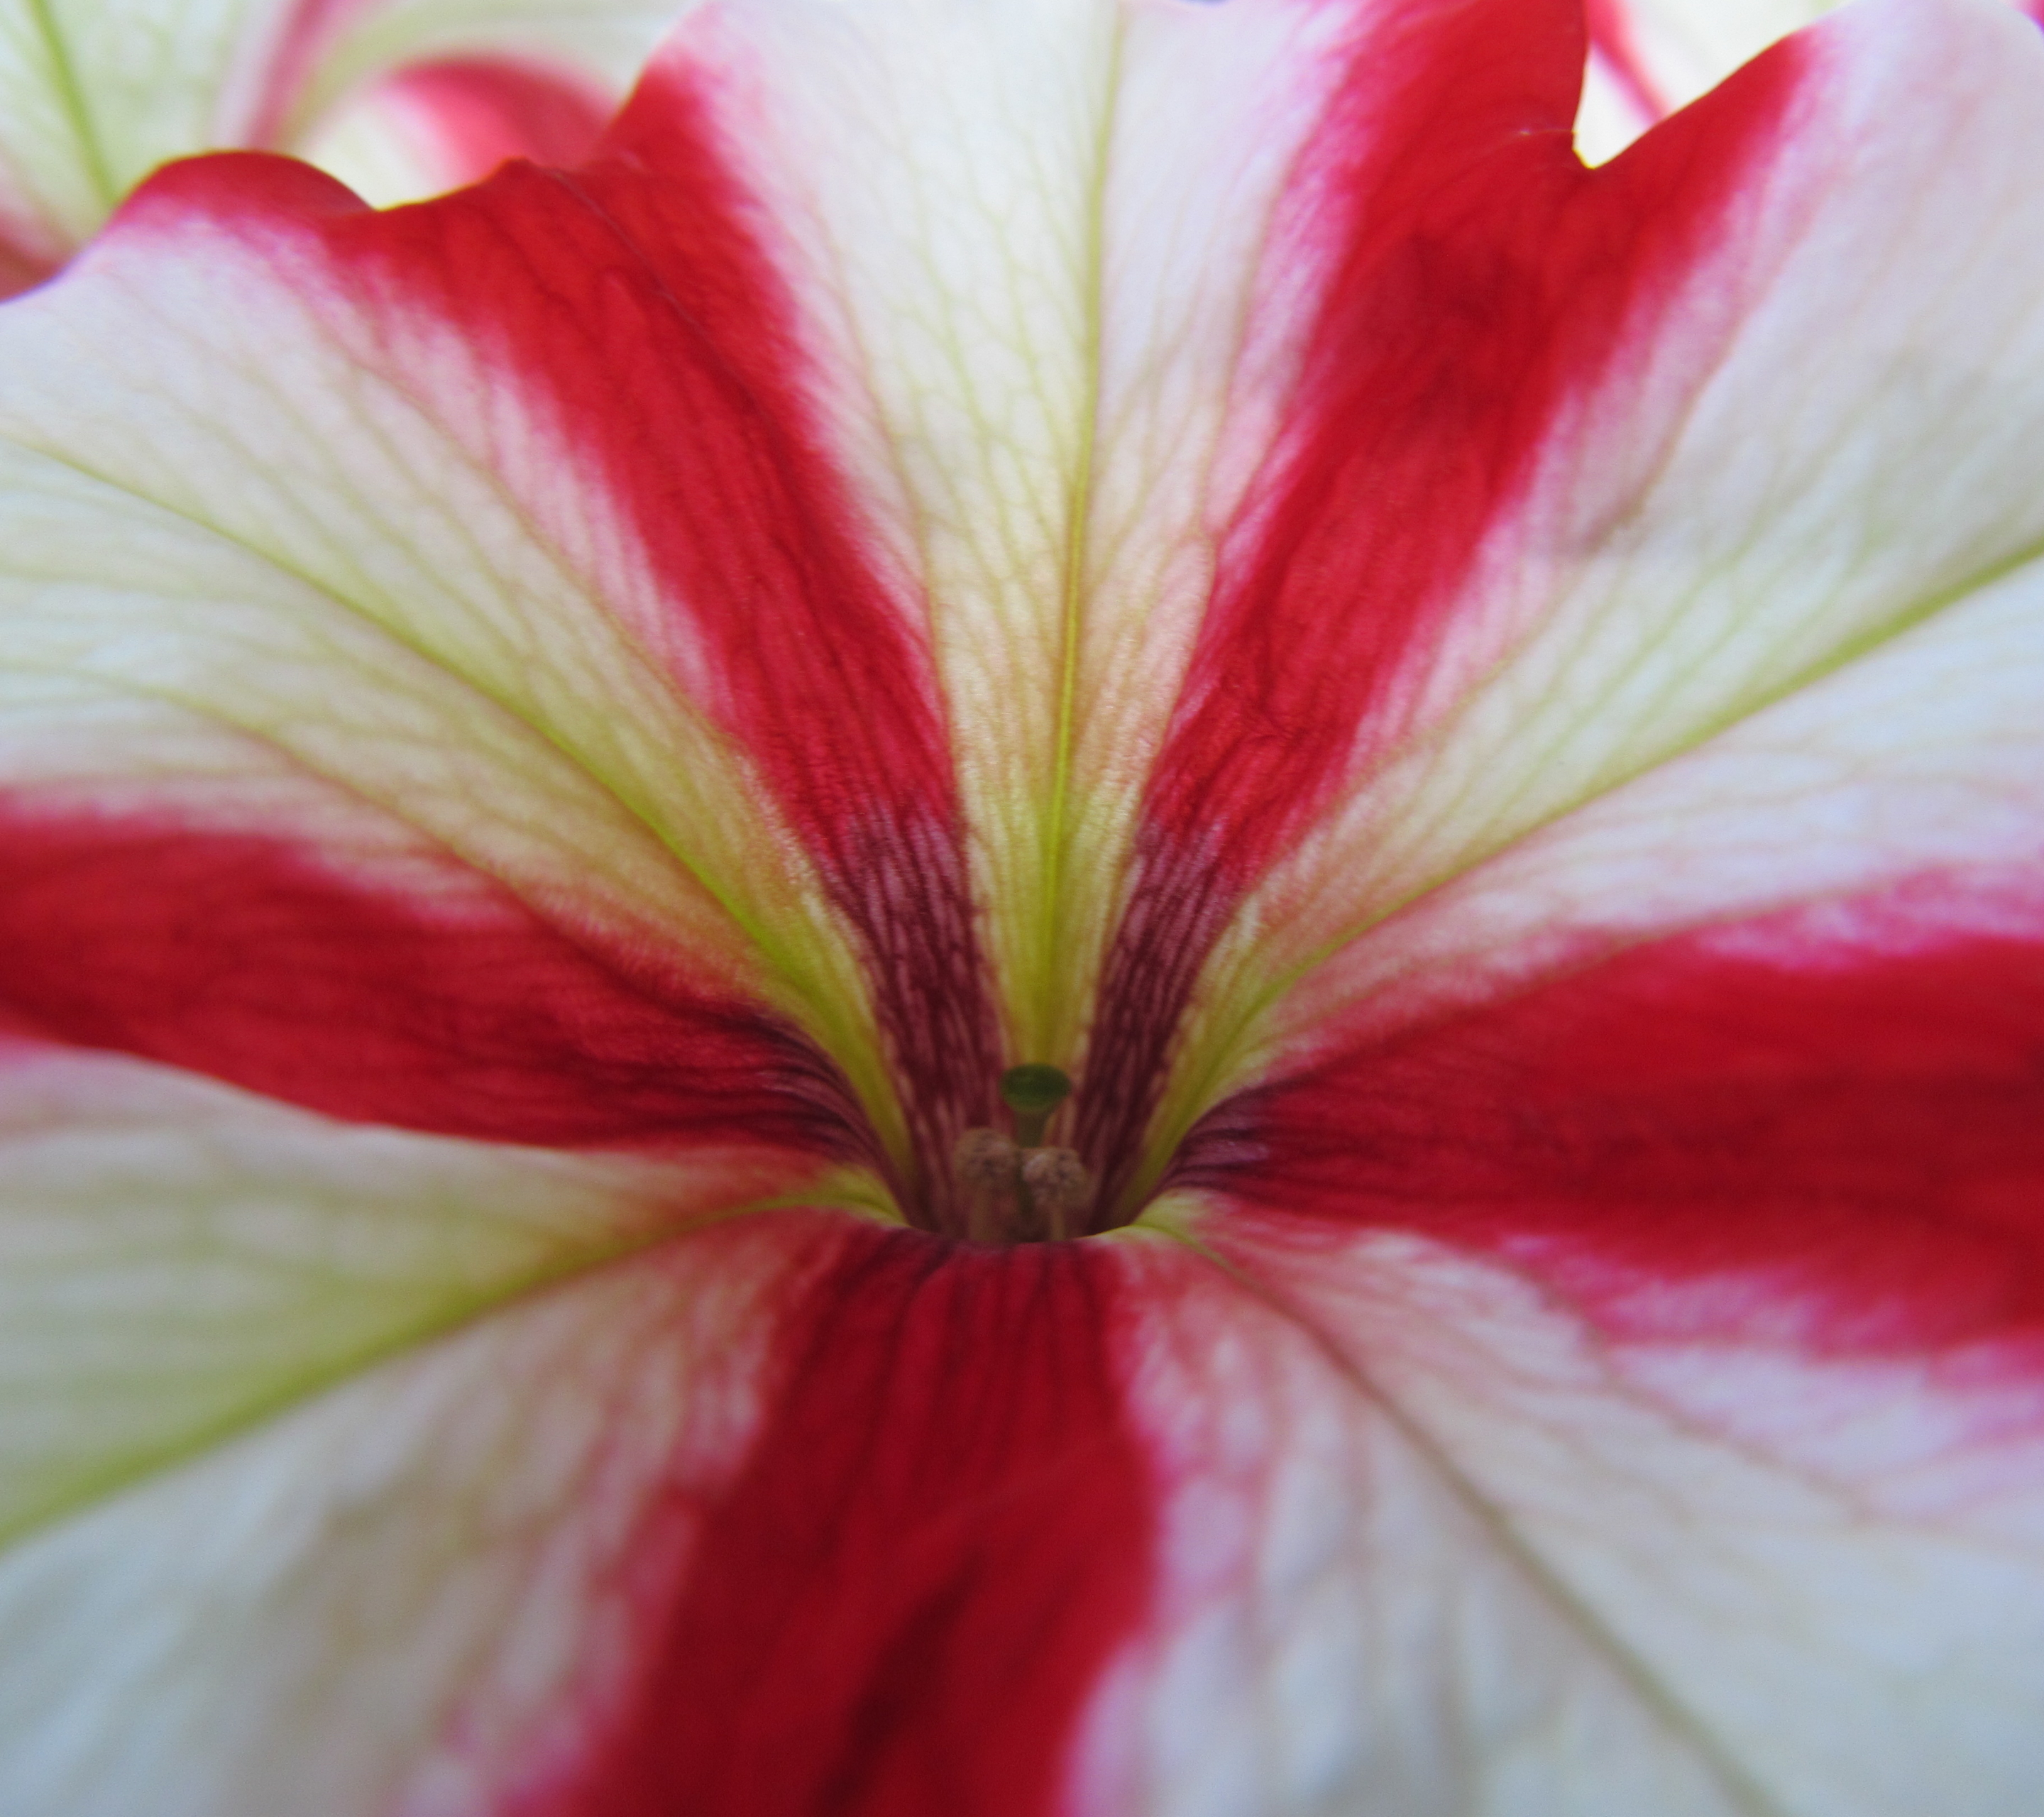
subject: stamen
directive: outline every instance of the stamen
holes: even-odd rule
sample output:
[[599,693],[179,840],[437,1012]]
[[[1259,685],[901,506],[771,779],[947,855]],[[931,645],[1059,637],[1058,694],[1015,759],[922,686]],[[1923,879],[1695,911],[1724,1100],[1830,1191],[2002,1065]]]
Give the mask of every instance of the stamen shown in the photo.
[[1021,1181],[1028,1199],[1047,1222],[1051,1239],[1062,1241],[1072,1230],[1076,1214],[1082,1211],[1092,1195],[1093,1183],[1079,1156],[1069,1148],[1043,1147],[1025,1153],[1021,1160]]
[[955,1147],[953,1158],[955,1174],[966,1189],[969,1233],[974,1241],[996,1241],[1010,1220],[1020,1188],[1020,1153],[1014,1142],[992,1128],[978,1127],[966,1130]]
[[1018,1147],[1008,1138],[991,1128],[975,1127],[964,1131],[954,1151],[954,1162],[959,1178],[966,1185],[985,1188],[1003,1188],[1011,1185],[1016,1177],[1019,1162]]

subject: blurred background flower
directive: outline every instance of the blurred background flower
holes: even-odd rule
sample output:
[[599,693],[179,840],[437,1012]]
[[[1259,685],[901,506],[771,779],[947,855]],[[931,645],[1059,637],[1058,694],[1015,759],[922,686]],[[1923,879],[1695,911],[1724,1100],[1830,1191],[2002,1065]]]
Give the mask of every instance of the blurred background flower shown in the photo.
[[214,148],[249,148],[291,152],[323,165],[379,204],[428,194],[479,177],[509,155],[567,163],[585,155],[661,33],[682,9],[667,0],[0,0],[0,295],[45,276],[88,238],[133,184],[163,161]]
[[[1586,0],[1585,12],[1593,45],[1578,132],[1579,145],[1588,161],[1598,163],[1613,156],[1653,124],[1701,95],[1769,46],[1838,8],[1843,0]],[[2044,18],[2044,0],[2010,0],[2032,19]]]

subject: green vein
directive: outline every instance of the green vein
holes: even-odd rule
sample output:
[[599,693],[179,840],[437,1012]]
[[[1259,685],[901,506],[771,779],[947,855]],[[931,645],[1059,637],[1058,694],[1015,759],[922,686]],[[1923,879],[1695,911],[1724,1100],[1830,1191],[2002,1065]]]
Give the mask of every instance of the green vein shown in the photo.
[[[0,1554],[165,1472],[193,1462],[325,1393],[434,1343],[444,1340],[521,1303],[740,1218],[776,1210],[822,1208],[825,1193],[774,1195],[692,1218],[686,1223],[605,1243],[509,1277],[495,1288],[441,1305],[321,1362],[283,1374],[248,1400],[195,1427],[173,1442],[137,1450],[84,1476],[74,1489],[0,1525]],[[828,1208],[892,1224],[899,1216],[878,1199],[860,1200],[840,1177],[827,1182]]]
[[78,73],[57,23],[51,0],[28,0],[29,9],[48,56],[52,86],[77,142],[82,163],[102,212],[110,212],[119,199],[121,186],[117,183],[95,129]]
[[1061,980],[1058,931],[1062,912],[1085,590],[1089,559],[1094,460],[1100,424],[1104,306],[1106,190],[1119,95],[1124,27],[1116,22],[1106,69],[1105,92],[1093,148],[1094,176],[1086,217],[1082,267],[1083,364],[1086,376],[1085,419],[1067,498],[1067,531],[1060,590],[1060,655],[1051,792],[1044,819],[1038,916],[1037,986],[1038,1042],[1046,1051],[1057,1035]]

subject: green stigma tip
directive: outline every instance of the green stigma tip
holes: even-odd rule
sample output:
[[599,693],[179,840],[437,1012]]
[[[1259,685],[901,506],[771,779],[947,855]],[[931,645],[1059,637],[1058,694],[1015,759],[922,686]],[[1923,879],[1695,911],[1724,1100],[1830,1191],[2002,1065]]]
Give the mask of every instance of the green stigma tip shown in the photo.
[[1071,1093],[1073,1082],[1064,1072],[1051,1066],[1032,1063],[1009,1068],[1001,1077],[999,1089],[1001,1100],[1008,1108],[1022,1116],[1046,1116]]

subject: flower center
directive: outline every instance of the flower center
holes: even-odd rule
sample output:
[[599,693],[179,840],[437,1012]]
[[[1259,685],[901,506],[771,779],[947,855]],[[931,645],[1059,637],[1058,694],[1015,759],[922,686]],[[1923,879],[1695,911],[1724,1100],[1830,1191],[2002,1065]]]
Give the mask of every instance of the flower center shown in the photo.
[[1013,1118],[1012,1137],[990,1127],[970,1127],[959,1139],[954,1153],[954,1167],[965,1206],[967,1234],[975,1241],[1006,1243],[1062,1240],[1084,1232],[1083,1218],[1095,1185],[1079,1156],[1070,1148],[1046,1144],[1044,1139],[1050,1121],[1071,1093],[1072,1081],[1062,1070],[1045,1064],[1027,1064],[1009,1069],[1001,1080],[1000,1097]]
[[992,909],[979,901],[955,829],[909,817],[836,829],[843,847],[837,898],[869,982],[869,1012],[834,1018],[849,1038],[823,1039],[822,1050],[842,1070],[832,1096],[859,1127],[847,1147],[862,1153],[905,1222],[957,1239],[1009,1243],[1075,1239],[1125,1226],[1181,1173],[1186,1146],[1225,1093],[1243,1018],[1216,1015],[1210,1002],[1188,1033],[1196,985],[1243,889],[1204,847],[1153,840],[1101,890],[1119,897],[1066,912],[1090,928],[1062,963],[1055,930],[1008,928],[1020,910],[997,894]]

